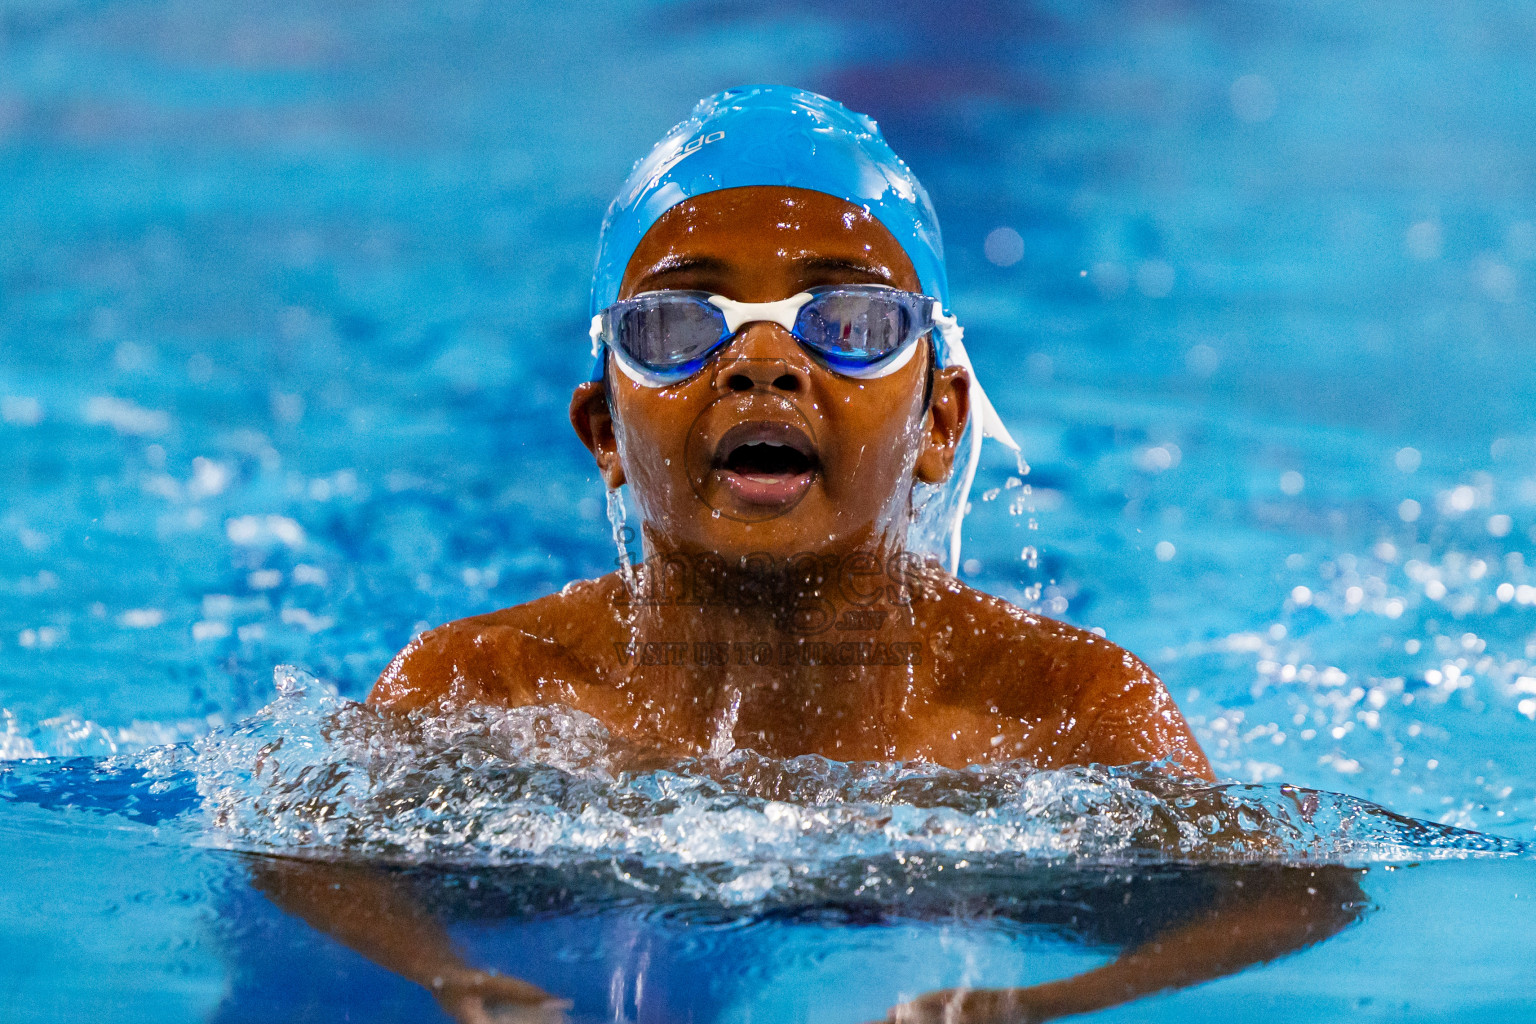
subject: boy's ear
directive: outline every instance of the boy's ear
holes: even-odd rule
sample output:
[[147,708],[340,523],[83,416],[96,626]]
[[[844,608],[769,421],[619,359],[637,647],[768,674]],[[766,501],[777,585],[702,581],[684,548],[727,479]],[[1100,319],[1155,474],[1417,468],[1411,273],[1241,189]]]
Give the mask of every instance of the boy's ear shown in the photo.
[[949,478],[953,468],[956,452],[969,417],[970,404],[969,389],[969,375],[964,367],[950,366],[934,370],[931,399],[925,417],[922,444],[914,469],[916,479],[927,484],[941,484]]
[[579,384],[573,393],[569,411],[570,421],[579,438],[593,455],[606,487],[612,491],[625,484],[625,475],[619,456],[613,416],[603,384],[597,380]]

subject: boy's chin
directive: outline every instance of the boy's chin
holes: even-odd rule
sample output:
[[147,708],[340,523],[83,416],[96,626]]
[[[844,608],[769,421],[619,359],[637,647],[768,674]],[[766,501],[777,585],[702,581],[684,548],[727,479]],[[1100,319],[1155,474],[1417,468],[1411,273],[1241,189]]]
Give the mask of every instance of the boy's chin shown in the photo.
[[734,564],[753,556],[769,555],[776,559],[784,559],[807,553],[821,553],[856,546],[853,540],[841,535],[842,523],[830,523],[815,515],[811,509],[793,508],[781,511],[778,515],[752,519],[734,517],[727,511],[703,507],[687,530],[673,533],[674,546],[694,553],[718,556],[727,564]]

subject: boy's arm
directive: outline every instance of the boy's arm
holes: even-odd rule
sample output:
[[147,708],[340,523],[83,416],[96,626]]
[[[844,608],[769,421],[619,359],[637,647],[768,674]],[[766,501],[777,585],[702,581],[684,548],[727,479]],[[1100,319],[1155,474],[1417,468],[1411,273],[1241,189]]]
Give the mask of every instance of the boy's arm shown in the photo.
[[417,903],[395,873],[364,863],[344,863],[263,858],[252,859],[252,884],[278,906],[383,967],[427,989],[449,1015],[466,1024],[483,1024],[492,1020],[493,1007],[516,1008],[522,1021],[556,1021],[569,1004],[522,980],[472,968],[459,956],[442,924]]
[[1223,898],[1199,915],[1126,952],[1105,966],[1071,977],[1023,989],[955,989],[930,993],[892,1009],[887,1020],[904,1024],[1028,1024],[1098,1010],[1171,989],[1181,988],[1235,973],[1315,944],[1337,933],[1358,918],[1366,905],[1356,871],[1335,866],[1308,871],[1293,868],[1268,883],[1229,888]]

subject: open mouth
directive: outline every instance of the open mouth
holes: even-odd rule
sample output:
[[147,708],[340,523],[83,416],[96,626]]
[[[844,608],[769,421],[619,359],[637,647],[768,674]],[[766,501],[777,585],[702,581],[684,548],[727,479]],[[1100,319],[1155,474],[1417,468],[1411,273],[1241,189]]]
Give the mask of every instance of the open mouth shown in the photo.
[[751,476],[774,477],[810,472],[813,467],[813,461],[803,453],[783,444],[775,442],[757,442],[739,445],[727,455],[724,468],[734,473]]
[[792,424],[767,422],[739,424],[725,433],[716,449],[715,467],[727,485],[738,498],[751,504],[766,505],[782,505],[796,500],[811,483],[819,465],[813,443],[803,430]]

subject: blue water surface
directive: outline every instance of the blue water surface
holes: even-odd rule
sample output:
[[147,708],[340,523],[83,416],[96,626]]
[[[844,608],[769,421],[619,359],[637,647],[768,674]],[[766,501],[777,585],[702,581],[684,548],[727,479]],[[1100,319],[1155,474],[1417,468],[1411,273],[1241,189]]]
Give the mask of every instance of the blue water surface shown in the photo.
[[[1536,85],[1536,10],[1524,3],[1160,2],[898,3],[348,4],[0,0],[0,759],[0,1021],[431,1019],[431,998],[279,910],[251,888],[244,848],[209,824],[209,750],[274,701],[273,667],[292,663],[359,700],[392,654],[422,627],[531,599],[614,564],[597,473],[565,421],[570,389],[585,374],[587,287],[601,210],[633,161],[703,94],[749,80],[802,84],[871,114],[926,184],[943,220],[955,307],[988,392],[1024,447],[1029,475],[995,452],[984,463],[966,533],[966,582],[1106,634],[1144,657],[1165,679],[1224,779],[1355,794],[1403,815],[1512,840],[1503,857],[1355,859],[1370,908],[1332,941],[1236,976],[1104,1012],[1102,1020],[1267,1019],[1526,1020],[1531,1012],[1533,862],[1516,844],[1536,837]],[[882,903],[863,918],[813,913],[830,897],[693,918],[687,891],[648,901],[623,884],[545,906],[478,861],[426,886],[429,902],[484,876],[505,903],[444,913],[473,957],[570,994],[579,1020],[860,1021],[927,987],[1038,982],[1103,964],[1120,940],[1073,934],[1050,921]],[[1036,864],[1001,888],[1103,894],[1102,878],[1039,876]]]

